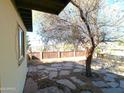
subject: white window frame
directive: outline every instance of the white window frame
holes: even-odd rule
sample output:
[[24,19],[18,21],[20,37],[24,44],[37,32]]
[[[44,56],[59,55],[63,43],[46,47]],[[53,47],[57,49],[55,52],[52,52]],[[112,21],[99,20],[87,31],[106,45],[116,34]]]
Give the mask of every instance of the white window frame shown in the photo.
[[24,59],[25,55],[25,49],[24,36],[24,32],[20,26],[18,26],[18,53],[19,65],[21,64],[23,59]]

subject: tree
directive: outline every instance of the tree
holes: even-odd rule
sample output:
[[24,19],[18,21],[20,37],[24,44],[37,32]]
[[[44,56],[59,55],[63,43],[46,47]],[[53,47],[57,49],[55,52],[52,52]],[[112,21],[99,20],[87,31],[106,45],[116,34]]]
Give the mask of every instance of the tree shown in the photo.
[[[117,17],[117,15],[110,16],[111,18],[106,17],[106,15],[104,15],[101,13],[101,9],[105,8],[107,6],[104,4],[104,0],[72,0],[71,2],[73,6],[75,6],[76,9],[74,10],[72,15],[70,14],[70,10],[68,14],[65,10],[64,13],[64,18],[61,18],[57,16],[52,17],[52,15],[46,18],[48,18],[52,19],[52,27],[50,26],[46,28],[42,31],[42,35],[44,35],[45,41],[49,42],[58,43],[62,42],[67,43],[72,43],[76,46],[80,45],[79,44],[86,48],[87,52],[86,58],[87,56],[86,63],[86,76],[88,77],[92,76],[91,67],[92,57],[95,49],[101,42],[114,41],[118,39],[118,36],[110,36],[109,34],[116,30],[118,28],[120,28],[120,23],[121,23],[123,19],[123,15],[119,17]],[[74,13],[76,14],[74,18],[74,14]],[[107,30],[111,30],[112,32],[111,32]],[[73,18],[71,18],[72,16]],[[112,33],[111,35],[113,35]]]
[[[114,39],[114,40],[118,38],[115,37],[111,38],[110,37],[108,38],[106,37],[107,33],[107,32],[101,30],[103,30],[102,28],[109,26],[118,26],[118,23],[122,20],[123,16],[120,18],[115,19],[117,20],[110,19],[113,21],[106,20],[109,22],[103,21],[101,23],[101,19],[99,22],[98,17],[98,11],[101,10],[99,9],[104,7],[100,5],[102,5],[104,0],[82,0],[84,1],[80,0],[72,0],[71,2],[78,10],[79,11],[81,20],[83,24],[83,27],[85,27],[85,33],[87,33],[88,37],[87,41],[85,43],[84,39],[85,37],[82,39],[80,41],[85,44],[87,42],[89,43],[90,47],[87,48],[87,52],[86,67],[86,76],[88,77],[92,76],[91,69],[91,67],[92,57],[95,49],[99,43],[107,41]],[[113,22],[113,23],[110,22],[114,21]]]
[[[84,27],[83,31],[87,37],[85,36],[81,37],[83,36],[80,37],[80,41],[83,45],[84,44],[88,43],[90,45],[86,47],[87,53],[86,58],[87,56],[86,63],[86,76],[88,77],[92,76],[91,70],[91,66],[92,58],[94,51],[99,42],[103,41],[103,37],[104,36],[99,34],[103,34],[98,32],[99,30],[97,29],[99,29],[97,25],[97,15],[99,4],[99,0],[86,0],[82,2],[81,0],[75,1],[77,0],[73,1],[73,0],[70,2],[78,9],[80,16],[82,24],[83,22],[82,26],[83,25],[82,27]],[[101,35],[102,37],[100,37]]]

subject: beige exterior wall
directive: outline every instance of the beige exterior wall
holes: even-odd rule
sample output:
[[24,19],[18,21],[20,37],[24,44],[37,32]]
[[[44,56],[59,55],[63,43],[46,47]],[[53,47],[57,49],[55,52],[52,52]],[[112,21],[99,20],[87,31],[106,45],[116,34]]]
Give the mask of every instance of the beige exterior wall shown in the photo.
[[22,93],[25,81],[27,70],[27,66],[26,60],[22,60],[24,61],[19,67],[18,62],[18,23],[25,32],[26,30],[19,15],[18,14],[11,1],[12,0],[0,0],[0,84],[1,82],[0,87],[1,93]]

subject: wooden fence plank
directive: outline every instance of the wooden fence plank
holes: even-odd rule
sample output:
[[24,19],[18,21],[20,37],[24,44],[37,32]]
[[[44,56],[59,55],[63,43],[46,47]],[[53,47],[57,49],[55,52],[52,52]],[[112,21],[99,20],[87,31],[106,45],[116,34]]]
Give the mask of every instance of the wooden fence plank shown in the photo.
[[40,59],[54,58],[59,58],[72,57],[76,57],[85,56],[86,55],[86,51],[58,51],[56,52],[32,52],[32,56],[33,55]]

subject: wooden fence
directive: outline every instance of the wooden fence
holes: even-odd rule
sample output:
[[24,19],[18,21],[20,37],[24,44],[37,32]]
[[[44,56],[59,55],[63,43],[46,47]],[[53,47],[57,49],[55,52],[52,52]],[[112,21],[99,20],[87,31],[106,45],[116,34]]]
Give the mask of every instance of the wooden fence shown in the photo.
[[85,56],[86,55],[86,51],[61,51],[57,52],[33,52],[32,55],[40,59],[44,59],[53,58],[61,58],[74,57],[78,57]]

